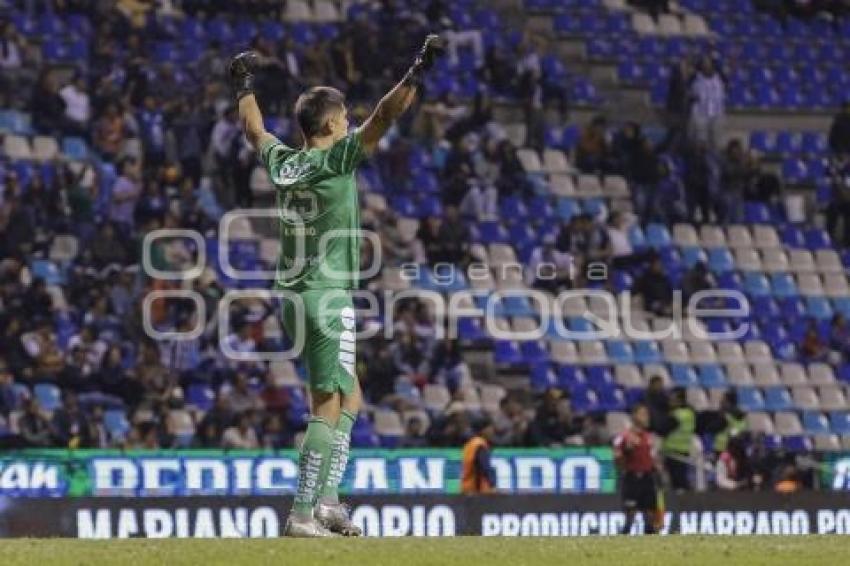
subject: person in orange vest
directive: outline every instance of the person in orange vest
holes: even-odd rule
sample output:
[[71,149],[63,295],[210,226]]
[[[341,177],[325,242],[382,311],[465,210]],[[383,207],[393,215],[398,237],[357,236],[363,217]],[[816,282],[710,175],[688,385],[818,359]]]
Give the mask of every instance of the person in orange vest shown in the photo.
[[464,445],[462,455],[462,467],[461,492],[465,494],[484,494],[493,492],[495,488],[495,477],[493,469],[490,463],[491,443],[495,433],[495,428],[489,418],[484,418],[475,424],[475,433]]

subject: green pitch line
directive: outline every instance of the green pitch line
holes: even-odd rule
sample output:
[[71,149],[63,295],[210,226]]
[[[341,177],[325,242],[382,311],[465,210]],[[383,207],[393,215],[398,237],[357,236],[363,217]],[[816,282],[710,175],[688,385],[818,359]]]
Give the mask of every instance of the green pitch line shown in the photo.
[[567,565],[714,566],[803,565],[834,566],[846,564],[850,553],[850,538],[837,536],[765,537],[670,537],[617,538],[609,537],[585,538],[487,538],[469,537],[449,539],[354,539],[308,540],[279,539],[271,540],[155,540],[89,541],[58,539],[34,539],[0,541],[0,555],[4,566],[43,564],[53,566],[129,565],[136,566],[156,565],[179,566],[243,565],[308,566],[344,565],[383,566],[556,566]]

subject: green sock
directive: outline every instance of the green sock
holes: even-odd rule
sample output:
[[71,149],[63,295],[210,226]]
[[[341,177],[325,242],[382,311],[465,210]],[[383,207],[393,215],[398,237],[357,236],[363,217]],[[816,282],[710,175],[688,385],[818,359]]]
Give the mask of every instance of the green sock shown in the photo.
[[329,470],[320,494],[320,500],[324,503],[335,504],[339,502],[338,495],[338,489],[343,477],[349,456],[350,434],[357,417],[353,414],[342,410],[337,426],[332,435]]
[[293,514],[303,518],[312,517],[313,508],[318,497],[320,488],[324,485],[329,468],[332,440],[332,429],[326,421],[318,417],[313,417],[309,420],[299,457],[299,470],[298,483],[293,505]]

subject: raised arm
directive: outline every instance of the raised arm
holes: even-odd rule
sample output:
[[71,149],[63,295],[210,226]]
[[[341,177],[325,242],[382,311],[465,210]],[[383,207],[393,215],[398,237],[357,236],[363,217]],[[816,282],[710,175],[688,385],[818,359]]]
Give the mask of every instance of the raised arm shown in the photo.
[[366,152],[371,154],[382,137],[391,126],[409,107],[412,103],[425,71],[433,65],[434,61],[444,50],[444,44],[441,38],[437,35],[432,34],[427,37],[423,46],[413,64],[402,80],[381,99],[371,115],[361,127],[361,136],[363,145]]
[[266,141],[276,139],[265,130],[262,114],[257,103],[254,90],[256,71],[259,65],[259,57],[257,53],[248,50],[236,56],[231,63],[229,71],[231,84],[238,107],[239,118],[248,141],[257,152]]

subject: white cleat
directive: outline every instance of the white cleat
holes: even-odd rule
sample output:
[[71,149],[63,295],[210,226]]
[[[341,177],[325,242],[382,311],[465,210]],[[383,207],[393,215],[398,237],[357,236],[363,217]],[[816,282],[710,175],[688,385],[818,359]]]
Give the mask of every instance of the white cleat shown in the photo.
[[305,538],[337,537],[338,535],[325,528],[316,518],[300,518],[290,515],[287,520],[283,534],[286,537]]
[[362,536],[362,530],[351,521],[350,516],[349,509],[347,505],[340,503],[333,504],[319,502],[314,509],[314,516],[323,526],[333,532],[345,536]]

